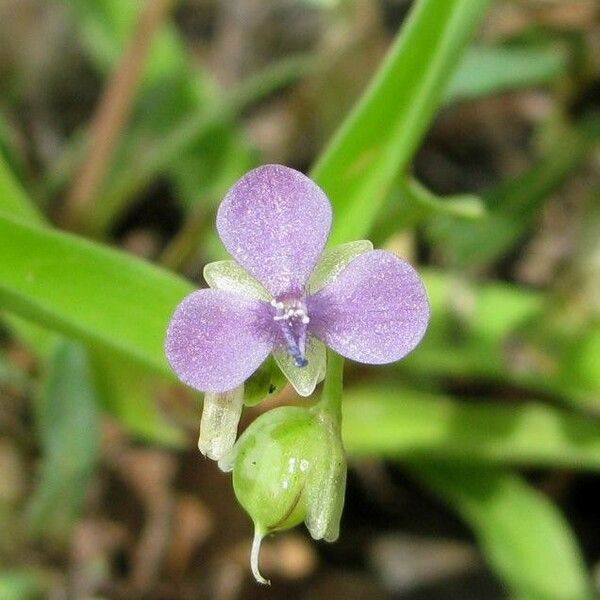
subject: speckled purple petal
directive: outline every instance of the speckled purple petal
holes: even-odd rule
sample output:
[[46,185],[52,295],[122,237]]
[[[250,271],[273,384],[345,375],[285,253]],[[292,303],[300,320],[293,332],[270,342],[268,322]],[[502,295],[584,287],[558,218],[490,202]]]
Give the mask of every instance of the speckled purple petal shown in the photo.
[[198,290],[187,296],[176,309],[168,328],[165,347],[167,357],[172,368],[183,382],[201,391],[212,392],[223,392],[234,388],[242,383],[260,366],[271,350],[273,345],[265,331],[264,318],[271,319],[265,312],[268,305],[257,300],[241,297],[222,290]]
[[250,172],[243,177],[230,189],[219,208],[217,218],[217,230],[228,252],[275,297],[302,291],[325,245],[331,225],[331,206],[324,192],[302,173],[281,165],[265,165]]
[[408,264],[393,254],[382,250],[375,250],[361,255],[354,259],[335,281],[308,299],[307,306],[311,321],[310,326],[311,332],[340,354],[355,361],[372,364],[390,363],[400,359],[414,349],[424,335],[429,319],[429,305],[425,289],[417,272]]

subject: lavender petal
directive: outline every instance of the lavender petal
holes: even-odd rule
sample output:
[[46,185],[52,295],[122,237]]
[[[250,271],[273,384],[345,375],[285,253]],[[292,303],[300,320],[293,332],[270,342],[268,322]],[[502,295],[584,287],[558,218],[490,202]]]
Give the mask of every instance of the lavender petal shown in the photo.
[[177,308],[169,325],[166,340],[166,354],[172,368],[183,382],[196,389],[207,392],[224,392],[232,389],[243,383],[260,365],[272,349],[273,344],[269,336],[268,325],[270,320],[265,303],[218,290],[198,290],[187,296]]
[[281,165],[265,165],[250,172],[243,177],[230,189],[219,208],[217,218],[217,229],[222,240],[229,253],[276,298],[288,293],[298,293],[302,291],[326,243],[331,223],[331,206],[324,192],[302,173]]
[[339,275],[335,281],[308,299],[307,306],[311,321],[311,332],[340,354],[355,361],[371,364],[381,364],[397,361],[414,349],[425,333],[429,319],[429,305],[425,289],[419,275],[410,265],[391,253],[379,249],[357,256]]

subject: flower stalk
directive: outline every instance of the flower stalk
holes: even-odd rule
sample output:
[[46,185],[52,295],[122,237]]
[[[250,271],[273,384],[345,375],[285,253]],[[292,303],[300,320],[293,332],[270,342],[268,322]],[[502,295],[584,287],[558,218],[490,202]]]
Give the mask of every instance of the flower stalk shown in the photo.
[[329,349],[327,355],[327,367],[321,399],[316,408],[321,412],[329,415],[337,425],[338,431],[341,427],[342,411],[343,377],[344,360],[343,357]]

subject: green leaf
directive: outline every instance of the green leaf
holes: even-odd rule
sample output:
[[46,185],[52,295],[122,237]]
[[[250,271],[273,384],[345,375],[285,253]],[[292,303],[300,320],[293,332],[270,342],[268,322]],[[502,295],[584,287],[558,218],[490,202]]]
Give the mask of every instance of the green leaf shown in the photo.
[[[27,223],[38,225],[44,225],[44,216],[32,202],[19,182],[11,171],[8,165],[0,154],[0,213],[10,218],[21,220]],[[40,354],[46,355],[55,342],[54,336],[42,328],[37,326],[14,315],[3,315],[10,330]]]
[[73,235],[17,222],[0,214],[0,307],[13,311],[36,322],[96,346],[124,354],[156,372],[172,377],[164,356],[163,345],[165,332],[173,310],[183,297],[193,289],[191,285],[174,275],[121,252],[86,241]]
[[51,579],[49,574],[38,570],[30,569],[15,569],[13,570],[0,571],[0,597],[3,600],[34,600],[43,597],[43,594],[48,592],[50,587]]
[[8,166],[0,153],[0,212],[16,218],[20,218],[35,223],[40,223],[42,219],[36,208],[30,201],[26,194]]
[[343,432],[345,445],[350,453],[358,456],[369,455],[403,458],[413,457],[534,466],[563,466],[577,469],[600,470],[600,421],[534,402],[518,405],[502,405],[492,401],[482,402],[463,402],[439,395],[399,388],[392,389],[381,386],[350,388],[344,392],[344,415]]
[[402,202],[409,204],[403,211],[415,214],[420,220],[431,215],[440,214],[471,221],[479,219],[485,215],[485,209],[482,199],[473,194],[462,194],[449,196],[441,198],[426,188],[419,182],[412,178],[401,178],[399,182],[399,190],[402,196]]
[[[434,382],[446,381],[450,378],[491,383],[506,383],[526,389],[535,394],[551,394],[554,398],[597,409],[600,397],[598,354],[600,343],[600,325],[589,320],[573,341],[567,345],[564,339],[557,344],[561,352],[550,353],[543,345],[532,343],[527,334],[535,332],[551,338],[558,327],[546,312],[545,294],[506,283],[469,281],[465,277],[444,275],[427,269],[423,274],[432,308],[430,325],[426,335],[417,349],[402,361],[383,368],[387,372]],[[527,358],[527,368],[523,368],[521,357],[524,352]]]
[[568,63],[566,54],[559,49],[549,48],[485,47],[481,46],[471,48],[466,52],[452,78],[445,94],[445,103],[474,99],[516,89],[537,86],[551,83],[567,74]]
[[531,226],[540,208],[546,201],[551,193],[561,185],[570,173],[580,165],[590,146],[578,130],[558,125],[553,133],[552,144],[530,170],[490,191],[485,197],[487,212],[483,218],[474,222],[459,221],[442,217],[432,220],[428,232],[432,242],[441,248],[453,266],[479,268],[489,265],[511,249],[523,236]]
[[168,446],[180,447],[185,439],[181,430],[169,422],[157,407],[156,392],[160,384],[156,377],[150,376],[145,369],[126,359],[115,360],[115,355],[98,352],[92,353],[92,359],[100,401],[104,409],[126,427],[133,435],[142,439]]
[[[181,432],[167,422],[157,409],[154,393],[156,386],[144,369],[129,360],[99,352],[92,355],[99,393],[105,409],[136,435],[155,442],[168,445],[178,445],[182,440]],[[9,328],[41,357],[47,357],[56,341],[55,336],[46,329],[11,314],[4,317]],[[17,183],[15,181],[7,195],[0,195],[0,211],[27,221],[29,219],[41,224],[43,217],[31,204],[27,196]],[[5,172],[11,177],[0,156],[0,175]]]
[[75,520],[82,510],[87,486],[93,474],[100,451],[100,423],[93,378],[85,349],[80,344],[60,340],[57,345],[50,364],[47,379],[40,402],[38,414],[38,424],[42,447],[42,461],[40,469],[40,480],[31,500],[30,509],[31,528],[35,535],[42,535],[57,543],[65,541]]
[[[73,15],[76,19],[77,30],[81,32],[81,40],[95,64],[104,71],[112,70],[120,59],[133,33],[145,3],[137,2],[123,2],[119,0],[62,0],[74,11]],[[187,79],[187,88],[196,88],[196,93],[201,92],[206,84],[201,78],[202,72],[192,70],[184,45],[175,27],[168,20],[163,25],[151,49],[145,70],[145,85],[149,86],[176,74],[180,78]]]
[[500,471],[480,467],[418,462],[413,462],[411,467],[414,474],[455,508],[472,528],[488,562],[514,595],[527,600],[588,600],[592,598],[591,583],[575,539],[566,521],[552,502],[529,486],[519,477]]
[[313,169],[312,175],[328,194],[337,216],[330,242],[336,244],[365,237],[373,223],[396,177],[406,169],[442,99],[444,90],[455,66],[486,8],[488,0],[422,0],[416,3],[391,50],[368,90],[342,126]]

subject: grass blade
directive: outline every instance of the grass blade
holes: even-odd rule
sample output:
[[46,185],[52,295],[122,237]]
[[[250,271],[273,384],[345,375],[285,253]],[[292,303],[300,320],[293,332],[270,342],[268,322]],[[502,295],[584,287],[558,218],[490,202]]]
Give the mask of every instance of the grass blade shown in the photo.
[[338,215],[330,240],[332,244],[363,238],[373,223],[396,177],[405,170],[443,98],[443,92],[455,66],[488,4],[487,0],[423,0],[417,2],[395,43],[371,85],[316,164],[311,174],[328,194]]
[[524,600],[589,600],[593,597],[589,578],[574,536],[567,523],[552,502],[533,489],[519,477],[505,472],[477,467],[440,465],[436,463],[412,463],[412,470],[415,475],[449,503],[472,528],[490,565],[515,596]]

